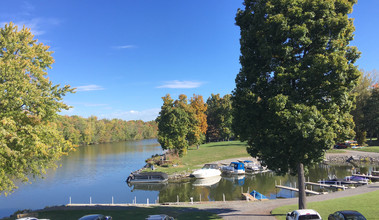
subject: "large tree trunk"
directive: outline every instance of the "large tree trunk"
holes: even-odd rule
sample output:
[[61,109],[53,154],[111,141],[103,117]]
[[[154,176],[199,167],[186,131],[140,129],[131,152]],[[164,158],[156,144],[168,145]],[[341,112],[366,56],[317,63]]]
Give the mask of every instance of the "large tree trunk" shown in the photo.
[[299,209],[306,209],[306,198],[305,187],[305,183],[304,168],[302,163],[299,163],[298,166],[298,179],[299,195],[299,199],[298,203]]

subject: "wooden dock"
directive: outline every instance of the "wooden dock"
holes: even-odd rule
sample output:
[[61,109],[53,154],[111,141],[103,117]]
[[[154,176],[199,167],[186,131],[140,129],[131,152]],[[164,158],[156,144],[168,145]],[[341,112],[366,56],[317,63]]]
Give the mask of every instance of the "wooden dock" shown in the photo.
[[379,181],[379,176],[366,175],[356,174],[352,174],[352,176],[355,176],[367,178],[372,180]]
[[269,200],[267,199],[259,199],[261,198],[253,197],[251,194],[247,193],[242,193],[243,200],[244,199],[254,201],[260,201]]
[[[287,186],[277,185],[274,187],[284,189],[297,192],[300,190],[297,188],[289,187]],[[309,194],[318,195],[322,194],[322,193],[314,191],[308,190],[306,188],[305,192]]]
[[244,199],[252,201],[258,201],[258,199],[254,198],[251,194],[247,193],[242,193],[243,200]]
[[340,189],[344,189],[349,188],[343,185],[327,184],[318,183],[310,182],[305,182],[306,185],[311,185],[323,187],[336,188]]

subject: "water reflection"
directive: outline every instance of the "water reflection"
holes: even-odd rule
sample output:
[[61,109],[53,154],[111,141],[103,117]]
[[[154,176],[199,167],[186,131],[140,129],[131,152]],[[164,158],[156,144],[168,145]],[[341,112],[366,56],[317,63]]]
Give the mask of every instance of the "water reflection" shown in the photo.
[[73,203],[89,203],[89,198],[92,197],[92,203],[110,203],[114,197],[114,203],[131,203],[135,199],[140,203],[145,202],[148,197],[152,202],[157,197],[159,189],[150,191],[144,190],[137,190],[135,191],[125,190],[125,178],[133,171],[139,169],[145,165],[145,159],[154,154],[162,153],[162,149],[156,140],[144,140],[140,141],[132,141],[107,144],[92,145],[80,147],[75,151],[64,157],[58,162],[59,167],[55,170],[49,170],[44,179],[35,179],[32,184],[19,184],[19,188],[12,194],[7,197],[3,196],[0,197],[0,217],[8,216],[17,210],[30,209],[38,209],[47,206],[68,204],[70,196]]
[[[183,183],[170,183],[163,189],[159,191],[160,202],[176,202],[178,197],[180,201],[190,201],[191,196],[196,201],[204,200],[215,201],[222,201],[224,195],[226,200],[241,200],[241,193],[250,192],[254,189],[271,199],[280,198],[287,198],[296,197],[298,193],[275,188],[275,185],[282,185],[295,187],[297,183],[297,177],[288,175],[282,176],[277,176],[271,172],[263,173],[251,175],[236,175],[222,176],[222,178],[217,179],[217,183],[208,185],[206,179],[200,180],[193,179]],[[336,166],[319,164],[310,168],[307,176],[305,181],[316,182],[334,175],[340,178],[351,175],[353,171],[352,166],[346,165],[342,165]],[[312,191],[325,192],[325,191],[330,192],[335,191],[335,189],[312,186]],[[372,165],[365,167],[361,167],[360,170],[364,171],[373,169]]]
[[194,186],[211,186],[216,184],[221,180],[221,176],[213,176],[215,177],[211,177],[203,179],[197,179],[191,184]]

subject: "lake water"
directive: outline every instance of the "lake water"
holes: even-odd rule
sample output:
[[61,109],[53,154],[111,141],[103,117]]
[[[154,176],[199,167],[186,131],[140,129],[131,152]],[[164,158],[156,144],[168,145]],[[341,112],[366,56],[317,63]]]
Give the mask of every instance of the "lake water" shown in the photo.
[[[111,203],[113,198],[114,203],[133,203],[134,198],[139,203],[146,203],[148,198],[151,204],[159,199],[159,202],[168,202],[187,201],[192,197],[194,201],[221,201],[225,195],[225,200],[239,200],[242,192],[255,190],[272,199],[279,197],[292,197],[296,195],[286,190],[275,189],[275,183],[289,186],[294,185],[298,178],[289,176],[276,176],[271,173],[234,177],[226,176],[206,183],[193,179],[179,183],[147,185],[134,185],[128,186],[125,181],[129,174],[145,165],[145,159],[152,155],[162,153],[162,149],[155,139],[151,140],[134,141],[86,146],[80,147],[75,151],[64,157],[59,163],[60,167],[55,170],[49,170],[44,179],[37,179],[31,184],[20,184],[18,189],[8,197],[0,196],[0,218],[8,216],[18,210],[29,209],[39,209],[48,206],[69,204],[71,198],[71,203],[90,203],[90,198],[92,203]],[[335,175],[340,178],[351,175],[351,166],[333,166],[317,165],[309,170],[310,181],[314,182],[326,178],[330,175]],[[371,167],[366,167],[360,172],[366,172]],[[313,190],[323,191],[314,186]]]

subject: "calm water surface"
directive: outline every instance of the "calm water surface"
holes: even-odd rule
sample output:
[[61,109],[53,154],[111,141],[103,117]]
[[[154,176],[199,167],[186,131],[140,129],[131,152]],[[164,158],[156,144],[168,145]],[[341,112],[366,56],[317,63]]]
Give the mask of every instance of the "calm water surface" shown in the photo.
[[[205,182],[193,179],[179,183],[144,185],[126,185],[125,180],[129,174],[145,165],[145,159],[154,154],[161,154],[162,150],[156,140],[135,141],[95,145],[80,147],[74,152],[63,158],[59,163],[60,167],[55,170],[50,170],[44,179],[37,179],[31,184],[20,184],[18,189],[8,197],[0,196],[0,217],[8,216],[18,210],[29,209],[39,209],[48,206],[68,204],[71,196],[71,203],[90,203],[90,196],[93,203],[111,203],[113,198],[115,203],[132,203],[135,198],[138,203],[146,203],[148,198],[150,203],[154,203],[158,198],[160,202],[168,202],[187,201],[192,197],[194,201],[221,201],[225,195],[225,200],[237,200],[241,198],[241,192],[245,192],[255,190],[272,199],[279,197],[293,197],[297,195],[286,190],[275,190],[275,184],[290,185],[294,186],[298,178],[289,176],[276,176],[272,173],[238,176],[225,176]],[[339,179],[351,174],[351,166],[333,166],[317,165],[309,170],[309,180],[315,182],[321,179],[325,179],[330,175],[336,175]],[[373,167],[363,167],[360,172],[366,172]],[[312,188],[317,191],[323,191],[326,189]]]

